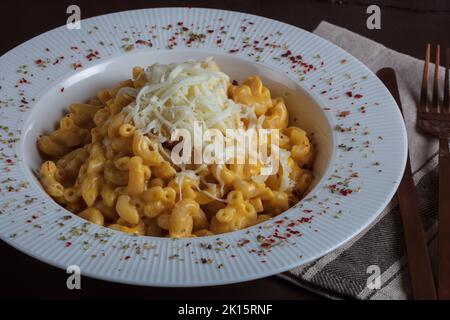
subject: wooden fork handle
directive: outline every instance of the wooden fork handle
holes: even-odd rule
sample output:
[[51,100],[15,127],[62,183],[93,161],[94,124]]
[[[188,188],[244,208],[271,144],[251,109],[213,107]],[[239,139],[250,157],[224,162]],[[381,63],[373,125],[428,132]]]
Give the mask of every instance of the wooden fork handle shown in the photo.
[[439,143],[439,213],[438,252],[438,295],[439,299],[450,299],[450,155],[448,142],[449,142],[447,138],[440,138]]

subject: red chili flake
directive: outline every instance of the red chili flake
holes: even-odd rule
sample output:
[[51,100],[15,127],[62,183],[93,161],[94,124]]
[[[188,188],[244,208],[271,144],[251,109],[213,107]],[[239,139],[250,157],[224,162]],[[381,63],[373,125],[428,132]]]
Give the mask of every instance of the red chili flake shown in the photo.
[[39,59],[35,60],[35,63],[39,65],[42,64],[43,60],[42,62],[42,59]]
[[137,44],[141,44],[146,45],[150,47],[152,47],[152,43],[149,41],[147,41],[139,39],[138,41],[137,39],[135,43]]
[[303,223],[308,223],[310,222],[312,218],[304,217],[303,217],[297,221],[302,224]]
[[305,213],[310,213],[313,211],[309,209],[306,209],[302,211]]
[[126,256],[125,255],[124,260],[126,260],[130,259],[130,256]]
[[346,196],[352,193],[354,191],[350,189],[341,189],[340,192],[341,195]]
[[63,87],[59,89],[61,90],[60,91],[61,93],[65,91],[63,90],[66,88]]
[[345,93],[348,97],[352,97],[353,95],[354,94],[350,91],[349,91]]
[[87,56],[86,54],[86,58],[88,61],[92,61],[95,58],[97,58],[98,60],[99,56],[99,52],[97,51],[91,51]]
[[239,49],[231,49],[227,52],[231,53],[235,53],[239,51]]
[[186,27],[182,27],[182,30],[186,32],[187,31],[190,29]]
[[72,65],[74,70],[76,70],[80,68],[82,68],[82,64],[79,62],[77,63],[75,63]]
[[339,113],[338,116],[339,117],[345,117],[349,115],[350,113],[350,111],[343,111]]
[[363,95],[361,94],[355,94],[354,97],[355,99],[359,99],[363,97]]
[[214,30],[210,29],[206,31],[208,32],[206,33],[210,33],[210,34],[214,32]]
[[292,54],[291,50],[287,50],[286,52],[281,55],[281,57],[287,57],[291,55]]
[[19,80],[19,84],[25,84],[30,83],[24,78],[22,78]]
[[346,59],[342,59],[340,62],[342,64],[344,64],[348,61]]
[[70,247],[72,244],[73,243],[69,241],[65,243],[65,247]]
[[246,239],[242,239],[238,241],[237,245],[240,247],[242,247],[250,242],[250,240]]
[[177,25],[179,26],[181,26],[185,23],[181,22],[178,22]]
[[10,159],[6,159],[6,163],[11,164],[14,162]]
[[325,90],[320,93],[323,94],[327,93],[327,90]]

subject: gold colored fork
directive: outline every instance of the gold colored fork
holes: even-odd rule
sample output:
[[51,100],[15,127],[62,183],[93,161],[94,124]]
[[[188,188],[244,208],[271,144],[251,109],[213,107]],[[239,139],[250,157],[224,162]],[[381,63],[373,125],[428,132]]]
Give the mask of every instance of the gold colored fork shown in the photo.
[[439,101],[439,76],[440,54],[440,45],[437,44],[436,53],[432,100],[430,106],[428,103],[428,72],[430,56],[430,44],[428,44],[426,50],[425,64],[424,66],[420,100],[418,114],[418,119],[419,127],[425,132],[438,138],[439,140],[439,212],[438,217],[439,221],[438,234],[438,295],[439,299],[450,299],[450,157],[448,141],[450,134],[450,113],[449,90],[449,77],[450,49],[446,48],[445,59],[445,70],[444,93],[443,102]]

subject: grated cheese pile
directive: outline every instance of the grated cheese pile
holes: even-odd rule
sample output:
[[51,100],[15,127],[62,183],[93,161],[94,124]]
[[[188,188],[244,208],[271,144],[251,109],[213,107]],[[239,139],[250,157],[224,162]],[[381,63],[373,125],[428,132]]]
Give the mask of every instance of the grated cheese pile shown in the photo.
[[176,129],[186,129],[193,135],[193,124],[196,120],[204,130],[215,128],[220,130],[225,134],[226,128],[233,129],[243,127],[240,120],[241,106],[227,97],[227,89],[230,81],[228,76],[219,70],[218,65],[209,57],[204,62],[190,61],[165,65],[153,64],[145,70],[148,82],[137,94],[135,102],[126,107],[127,117],[125,121],[133,120],[135,127],[144,133],[158,137],[161,142],[169,141],[171,132]]
[[[160,144],[170,140],[172,132],[177,129],[187,129],[194,139],[199,139],[198,135],[194,135],[194,122],[198,123],[204,131],[208,129],[219,129],[226,137],[226,129],[240,129],[261,128],[264,120],[264,114],[258,118],[251,107],[241,105],[228,98],[227,92],[230,81],[229,76],[222,72],[212,58],[208,58],[203,61],[189,61],[164,65],[156,63],[146,68],[145,73],[148,82],[138,91],[131,88],[122,88],[122,92],[136,97],[135,101],[130,104],[122,110],[126,113],[125,122],[133,122],[134,126],[152,139],[159,140]],[[287,162],[290,152],[280,148],[280,164],[283,169],[282,183],[280,190],[283,191],[292,186],[292,182],[289,177],[290,169]],[[181,166],[182,171],[177,173],[177,177],[181,178],[185,176],[201,178],[196,171],[186,170]],[[260,181],[265,181],[268,177],[254,177]],[[247,119],[247,125],[244,125],[243,118]],[[219,181],[223,191],[223,183]],[[221,164],[218,168],[222,168]]]

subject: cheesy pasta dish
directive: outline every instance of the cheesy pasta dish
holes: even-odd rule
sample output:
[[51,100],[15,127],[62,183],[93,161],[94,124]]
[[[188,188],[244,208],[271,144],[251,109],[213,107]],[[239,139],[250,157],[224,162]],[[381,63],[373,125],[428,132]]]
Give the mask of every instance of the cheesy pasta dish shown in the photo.
[[[49,134],[40,136],[37,142],[39,149],[47,160],[40,166],[39,179],[46,192],[57,202],[68,210],[93,223],[113,229],[136,235],[165,236],[175,238],[211,235],[234,231],[254,225],[278,215],[300,200],[312,182],[313,147],[306,132],[295,126],[289,126],[289,115],[283,98],[273,98],[258,76],[251,76],[240,85],[231,81],[212,59],[169,64],[154,64],[146,68],[133,67],[131,79],[121,82],[113,88],[99,91],[96,97],[87,102],[70,104],[68,113],[60,119],[58,128]],[[205,147],[207,143],[196,138],[194,122],[203,130],[213,129],[226,135],[228,129],[250,130],[277,129],[280,138],[268,146],[270,150],[277,148],[279,165],[273,174],[262,174],[263,163],[238,163],[227,157],[225,163],[176,163],[171,155],[178,144],[186,138],[173,139],[173,133],[181,128],[194,135],[193,143]],[[188,150],[185,155],[194,154],[194,150]]]

